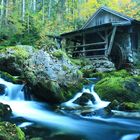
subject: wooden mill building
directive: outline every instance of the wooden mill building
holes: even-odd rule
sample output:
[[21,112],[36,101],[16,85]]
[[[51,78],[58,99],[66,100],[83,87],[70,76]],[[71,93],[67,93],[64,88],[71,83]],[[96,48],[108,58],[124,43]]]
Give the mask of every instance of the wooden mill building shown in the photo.
[[122,67],[125,63],[129,63],[132,62],[135,55],[140,47],[140,21],[138,21],[106,7],[102,7],[97,10],[85,24],[81,29],[74,31],[62,34],[61,38],[66,40],[67,44],[68,42],[70,43],[66,45],[66,51],[71,54],[71,56],[76,58],[79,57],[94,58],[101,57],[105,57],[109,58],[112,62],[114,62],[117,68]]

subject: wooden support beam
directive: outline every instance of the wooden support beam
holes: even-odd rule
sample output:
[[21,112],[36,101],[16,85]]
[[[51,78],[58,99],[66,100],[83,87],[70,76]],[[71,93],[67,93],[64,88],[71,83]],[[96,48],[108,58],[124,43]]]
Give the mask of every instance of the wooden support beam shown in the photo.
[[117,27],[116,25],[113,29],[113,30],[110,41],[107,53],[107,55],[110,55],[114,41],[115,36],[117,28]]
[[[106,59],[105,55],[87,55],[89,56],[85,56],[85,58],[97,58],[97,57],[99,58],[102,57],[100,58],[105,57]],[[76,56],[73,58],[80,58],[82,56]]]
[[112,35],[112,29],[108,34],[107,36],[110,37],[108,36]]
[[86,38],[84,37],[86,37],[84,33],[83,34],[83,56],[87,55],[85,54],[85,50]]
[[101,39],[105,41],[105,37],[99,32],[96,33],[100,36]]
[[107,57],[107,53],[108,43],[109,38],[107,29],[106,31],[105,29],[105,39],[106,43],[105,47],[106,51],[105,49],[105,54]]
[[74,47],[85,47],[90,46],[103,45],[107,43],[105,42],[96,42],[98,43],[93,43],[87,44],[76,46]]
[[77,53],[90,52],[101,51],[105,51],[107,49],[103,48],[101,49],[96,49],[84,50],[85,51],[81,50],[77,51],[73,51],[73,53]]
[[82,45],[75,46],[67,47],[65,47],[70,49],[71,48],[78,48],[82,47],[80,48],[90,46],[103,45],[107,43],[105,42],[96,42],[98,43],[94,43]]

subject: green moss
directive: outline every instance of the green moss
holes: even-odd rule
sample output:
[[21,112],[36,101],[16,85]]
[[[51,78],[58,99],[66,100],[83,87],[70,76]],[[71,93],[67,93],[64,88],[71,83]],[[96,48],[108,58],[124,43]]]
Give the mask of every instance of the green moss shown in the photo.
[[83,67],[88,65],[92,64],[90,60],[91,59],[86,58],[74,59],[72,58],[70,59],[73,65],[74,63],[75,65]]
[[8,122],[0,122],[0,139],[3,140],[25,140],[25,136],[21,129],[19,128],[14,124],[12,124]]
[[25,136],[23,131],[20,131],[22,130],[18,127],[16,127],[17,135],[19,139],[20,140],[25,140]]
[[14,46],[15,54],[16,56],[22,59],[27,59],[29,57],[29,53],[27,52],[28,51],[23,48],[16,46],[15,48]]
[[6,72],[0,71],[0,78],[2,78],[6,80],[7,81],[17,84],[17,83],[21,83],[22,81],[22,79],[21,78],[16,76],[17,77],[10,75],[10,74]]
[[36,77],[34,73],[33,72],[29,70],[30,71],[25,71],[23,78],[25,75],[26,77],[25,76],[26,80],[29,80],[27,81],[33,85],[37,82],[36,79]]
[[5,48],[5,46],[0,46],[0,50]]
[[63,95],[65,98],[65,100],[68,100],[72,98],[77,92],[81,91],[81,90],[83,86],[83,82],[86,82],[84,80],[80,82],[75,84],[71,83],[72,84],[67,85],[67,87],[63,87]]
[[73,58],[70,59],[73,64],[80,66],[82,65],[82,61],[79,59],[71,59]]
[[[6,47],[0,50],[0,53],[6,52],[10,49],[11,49],[10,53],[13,53],[13,55],[17,56],[17,58],[22,59],[27,59],[29,56],[29,54],[26,49],[20,46],[8,46],[10,47]],[[12,52],[12,51],[13,51],[14,52]]]
[[53,56],[59,59],[62,59],[63,57],[67,57],[66,53],[60,49],[55,51],[52,53]]
[[43,140],[43,138],[38,137],[36,138],[32,138],[29,140]]
[[78,76],[82,78],[83,74],[83,72],[79,70],[78,69],[77,74]]
[[89,74],[91,75],[88,77],[93,77],[103,79],[101,78],[105,78],[108,73],[103,72],[105,73],[100,72],[96,72],[95,74],[94,72]]
[[117,100],[120,102],[136,102],[140,101],[140,95],[139,93],[140,89],[138,85],[131,75],[127,75],[129,74],[123,71],[120,72],[122,73],[117,72],[110,74],[104,78],[95,85],[95,90],[99,95],[102,99],[110,101]]
[[119,109],[123,111],[136,111],[140,110],[140,102],[138,103],[127,102],[123,102],[122,105],[121,103]]
[[103,79],[103,78],[110,77],[123,77],[121,78],[125,77],[123,78],[127,77],[131,77],[130,73],[125,70],[119,70],[119,71],[105,72],[104,73],[100,72],[92,73],[92,77],[95,77]]
[[[120,77],[125,78],[126,77],[130,77],[131,76],[130,73],[123,69],[124,70],[115,71],[108,73],[111,75],[109,76]],[[107,74],[107,76],[108,76],[108,75]]]
[[69,70],[69,69],[66,65],[62,65],[63,70],[68,72]]

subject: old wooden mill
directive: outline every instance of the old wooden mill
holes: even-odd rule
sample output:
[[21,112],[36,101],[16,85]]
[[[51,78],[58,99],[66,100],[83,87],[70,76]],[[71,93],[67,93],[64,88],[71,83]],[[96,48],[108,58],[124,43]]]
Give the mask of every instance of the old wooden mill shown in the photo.
[[80,57],[93,58],[102,57],[106,57],[110,59],[116,64],[116,67],[120,67],[126,63],[132,62],[134,56],[137,52],[139,47],[140,47],[140,21],[138,21],[134,19],[117,12],[106,7],[102,7],[97,10],[80,30],[72,31],[74,32],[65,33],[60,36],[61,38],[66,40],[67,43],[66,48],[67,53],[71,53],[71,56],[75,58]]

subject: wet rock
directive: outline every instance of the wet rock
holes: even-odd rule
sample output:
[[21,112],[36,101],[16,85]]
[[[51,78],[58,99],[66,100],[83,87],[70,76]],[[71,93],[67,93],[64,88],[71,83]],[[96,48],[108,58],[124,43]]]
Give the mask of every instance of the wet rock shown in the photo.
[[101,72],[99,73],[106,72],[110,72],[116,70],[114,63],[110,61],[106,58],[96,58],[98,59],[93,59],[91,60],[91,64],[89,65],[87,65],[82,68],[82,72],[83,72],[85,77],[93,77],[94,73]]
[[45,140],[43,138],[39,137],[34,137],[36,138],[32,138],[29,140]]
[[36,97],[41,99],[50,103],[60,103],[65,101],[69,99],[77,92],[82,88],[83,84],[83,80],[81,71],[79,71],[78,67],[71,62],[70,60],[62,50],[51,50],[47,52],[47,51],[43,49],[39,50],[32,49],[34,48],[30,46],[15,46],[13,47],[7,47],[4,49],[0,50],[0,59],[1,57],[0,66],[0,70],[5,71],[13,75],[17,75],[22,76],[27,85],[31,90],[31,92],[35,94]]
[[0,84],[0,95],[6,94],[5,93],[5,89],[7,88],[4,84]]
[[125,82],[124,84],[125,88],[131,91],[138,92],[140,92],[140,89],[139,84],[136,80],[132,79],[130,79],[130,80]]
[[49,53],[44,51],[45,50],[39,50],[33,54],[31,58],[26,61],[26,66],[24,69],[24,77],[26,78],[28,83],[31,87],[33,92],[36,96],[46,100],[47,102],[52,103],[58,103],[63,102],[67,100],[80,89],[82,88],[82,75],[78,68],[72,64],[68,57],[63,54],[63,53],[59,51],[59,55],[55,52],[54,54],[54,51]]
[[6,72],[0,71],[0,77],[5,80],[5,81],[14,83],[15,84],[22,84],[23,82],[23,81],[20,76],[13,76],[10,74]]
[[83,134],[79,135],[74,135],[73,133],[73,135],[62,133],[64,132],[58,132],[60,133],[55,133],[53,134],[49,137],[47,138],[50,140],[78,140],[87,139],[83,136],[81,135]]
[[8,105],[1,103],[0,104],[0,119],[4,119],[10,117],[12,113],[12,111],[9,105]]
[[114,100],[105,108],[105,112],[108,114],[112,114],[111,110],[118,110],[119,106],[120,103],[116,100]]
[[81,114],[82,116],[91,117],[96,115],[96,113],[94,112],[82,112]]
[[81,96],[76,100],[72,103],[78,104],[82,106],[88,105],[87,104],[90,100],[93,104],[95,100],[92,94],[84,92],[82,95],[83,96]]
[[0,122],[0,140],[25,140],[25,136],[21,129],[14,124],[12,124],[8,122]]
[[139,137],[135,140],[140,140],[140,135]]
[[21,75],[23,70],[25,60],[32,54],[34,49],[32,48],[34,47],[22,45],[18,45],[18,46],[5,47],[5,48],[0,50],[0,69],[1,71],[5,71],[13,75]]
[[140,112],[140,103],[126,102],[124,102],[119,105],[119,110],[124,111],[138,111],[139,110]]
[[[110,73],[110,74],[108,73],[95,85],[95,90],[102,99],[103,100],[105,100],[113,102],[115,100],[117,100],[119,103],[119,108],[118,105],[114,108],[112,109],[119,109],[123,108],[125,109],[124,104],[124,102],[126,106],[126,103],[135,103],[135,105],[130,104],[127,106],[132,108],[131,109],[133,108],[135,111],[137,107],[138,111],[139,110],[138,106],[140,101],[140,87],[139,85],[140,81],[139,77],[136,77],[131,75],[127,72],[123,70],[122,71],[114,72]],[[117,106],[118,108],[116,108]]]
[[99,58],[101,59],[93,60],[93,66],[95,67],[95,71],[98,72],[107,72],[114,71],[115,70],[115,66],[113,62],[110,61],[106,58]]
[[117,100],[122,103],[123,102],[127,101],[128,102],[139,102],[140,100],[140,89],[139,85],[135,79],[132,78],[134,77],[126,76],[124,74],[123,78],[122,76],[111,75],[113,76],[108,76],[104,78],[95,85],[95,90],[103,100],[112,101],[116,99]]

